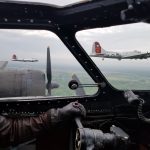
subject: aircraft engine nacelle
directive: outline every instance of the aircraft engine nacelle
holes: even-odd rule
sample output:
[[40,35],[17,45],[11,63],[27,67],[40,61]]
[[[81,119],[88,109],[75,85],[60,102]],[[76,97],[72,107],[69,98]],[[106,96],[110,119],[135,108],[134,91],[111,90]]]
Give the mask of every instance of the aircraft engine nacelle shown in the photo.
[[42,71],[34,70],[2,70],[4,71],[0,71],[0,97],[9,97],[26,96],[41,96],[45,95],[45,75]]

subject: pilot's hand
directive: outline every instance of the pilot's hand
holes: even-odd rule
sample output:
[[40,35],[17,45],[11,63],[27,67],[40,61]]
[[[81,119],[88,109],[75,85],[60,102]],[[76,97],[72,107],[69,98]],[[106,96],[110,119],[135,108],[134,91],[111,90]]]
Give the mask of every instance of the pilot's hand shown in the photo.
[[73,102],[65,106],[59,110],[61,112],[59,112],[61,116],[66,117],[72,117],[70,118],[75,117],[85,117],[86,113],[86,111],[83,105],[77,102]]
[[76,117],[85,117],[86,113],[86,111],[83,105],[77,102],[72,102],[67,105],[61,108],[55,109],[51,109],[51,123],[54,124],[65,121],[72,119],[74,119]]

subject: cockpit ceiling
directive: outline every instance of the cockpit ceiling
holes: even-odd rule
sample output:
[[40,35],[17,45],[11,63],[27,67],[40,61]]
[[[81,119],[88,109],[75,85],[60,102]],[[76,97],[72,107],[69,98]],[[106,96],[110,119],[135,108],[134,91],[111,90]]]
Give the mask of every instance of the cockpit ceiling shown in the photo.
[[[15,0],[16,1],[31,2],[35,2],[44,3],[52,5],[54,5],[62,7],[68,5],[76,4],[88,1],[92,1],[90,0],[63,0],[65,1],[59,0],[56,1],[52,0]],[[14,0],[9,0],[9,1],[13,1]]]
[[[133,6],[132,12],[129,8],[128,10],[128,5],[126,0],[121,0],[117,1],[113,0],[71,0],[65,0],[65,2],[61,0],[55,1],[49,0],[45,0],[41,2],[38,0],[31,0],[25,0],[27,1],[19,0],[15,1],[9,0],[0,0],[0,28],[9,28],[13,26],[14,28],[37,29],[45,29],[47,28],[51,30],[57,30],[61,29],[74,32],[81,30],[92,28],[101,27],[105,27],[124,24],[139,22],[143,21],[149,23],[150,21],[149,13],[150,5],[150,1],[142,1],[136,8],[136,2]],[[58,5],[54,5],[54,3],[57,4]]]

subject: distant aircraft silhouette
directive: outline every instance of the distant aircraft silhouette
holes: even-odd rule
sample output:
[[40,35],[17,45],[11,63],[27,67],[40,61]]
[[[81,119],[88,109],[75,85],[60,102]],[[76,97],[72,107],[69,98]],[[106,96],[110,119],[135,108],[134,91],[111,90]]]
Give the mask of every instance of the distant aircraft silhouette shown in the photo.
[[143,53],[139,51],[136,50],[128,52],[120,52],[122,53],[110,51],[105,50],[100,46],[99,42],[94,42],[92,48],[92,53],[89,55],[92,57],[102,57],[103,59],[106,58],[112,58],[120,60],[123,59],[146,59],[150,57],[150,53],[149,52],[145,53]]
[[30,59],[18,59],[15,53],[14,55],[13,53],[12,57],[12,61],[16,61],[25,62],[37,62],[39,60],[36,59],[32,59],[34,58]]
[[[51,95],[51,90],[59,87],[59,84],[55,82],[52,81],[51,61],[50,50],[50,49],[51,48],[47,47],[47,60],[46,64],[47,66],[46,70],[46,74],[42,71],[41,70],[29,69],[17,68],[19,69],[10,69],[6,68],[8,61],[0,61],[0,97],[8,97],[32,96],[38,96]],[[17,59],[19,61],[16,56],[17,55],[13,55],[13,59]],[[46,75],[47,79],[45,77]],[[47,93],[46,91],[47,88]]]

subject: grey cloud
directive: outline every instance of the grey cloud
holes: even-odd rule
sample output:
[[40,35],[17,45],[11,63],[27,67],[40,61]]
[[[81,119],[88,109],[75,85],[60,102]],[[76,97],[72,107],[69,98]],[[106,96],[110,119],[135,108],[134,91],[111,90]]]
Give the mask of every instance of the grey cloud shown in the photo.
[[[105,49],[112,50],[134,50],[136,49],[142,51],[146,51],[149,49],[150,52],[150,41],[149,43],[150,35],[150,25],[139,23],[140,24],[136,24],[121,26],[117,26],[109,28],[109,31],[111,32],[105,32],[105,28],[104,31],[100,32],[100,29],[89,30],[91,34],[87,34],[84,32],[88,32],[89,31],[80,31],[84,33],[85,33],[85,35],[83,34],[78,33],[77,35],[77,39],[80,41],[82,46],[89,51],[90,53],[93,42],[96,41],[100,42],[102,47]],[[98,32],[98,33],[96,32],[97,30]],[[85,43],[86,40],[86,45]]]

